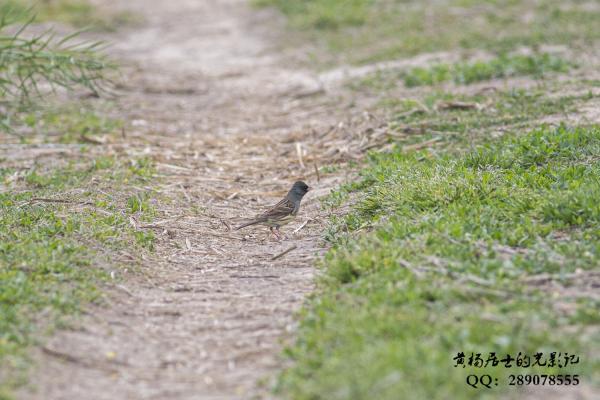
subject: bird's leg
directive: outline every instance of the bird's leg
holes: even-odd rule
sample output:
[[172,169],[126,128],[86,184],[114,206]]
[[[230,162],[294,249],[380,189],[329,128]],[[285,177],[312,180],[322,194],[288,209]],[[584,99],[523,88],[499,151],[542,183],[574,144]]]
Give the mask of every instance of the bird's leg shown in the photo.
[[283,239],[282,238],[282,236],[279,229],[281,228],[278,226],[274,229],[276,229],[277,235],[279,240]]
[[278,233],[273,229],[276,227],[269,227],[270,231],[278,240],[280,239]]

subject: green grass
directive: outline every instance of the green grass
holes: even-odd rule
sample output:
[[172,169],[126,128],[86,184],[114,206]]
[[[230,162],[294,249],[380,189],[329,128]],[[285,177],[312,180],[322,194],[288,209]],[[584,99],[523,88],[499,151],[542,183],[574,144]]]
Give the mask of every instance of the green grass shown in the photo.
[[36,17],[36,22],[45,22],[50,21],[67,23],[77,28],[90,28],[96,30],[109,31],[113,31],[123,26],[131,25],[139,22],[141,17],[127,12],[118,12],[107,14],[102,13],[87,0],[0,0],[0,15],[4,15],[7,12],[17,13],[23,15],[26,19],[27,9],[32,9]]
[[456,49],[484,49],[496,52],[510,51],[521,46],[537,47],[541,44],[565,44],[571,47],[586,47],[600,38],[600,31],[596,28],[600,10],[586,8],[582,2],[574,0],[557,0],[538,1],[521,0],[499,1],[453,0],[432,1],[414,0],[396,1],[378,0],[258,0],[254,2],[261,6],[275,6],[285,14],[293,28],[303,33],[303,37],[330,53],[318,52],[313,61],[324,63],[339,60],[354,63],[361,63],[405,57],[425,52],[444,51]]
[[542,79],[549,73],[568,72],[572,64],[563,58],[546,53],[527,55],[502,55],[487,61],[463,62],[452,64],[437,64],[427,67],[417,67],[406,70],[385,70],[376,72],[357,82],[352,82],[351,86],[358,88],[373,88],[379,90],[394,88],[399,82],[403,82],[406,87],[431,86],[449,82],[457,84],[470,84],[487,80],[520,76],[531,76],[537,79]]
[[[577,284],[566,274],[598,270],[600,253],[600,208],[597,201],[600,194],[600,127],[541,128],[521,136],[511,136],[464,154],[417,152],[372,155],[358,182],[343,188],[360,199],[350,214],[334,220],[328,236],[334,246],[323,261],[324,273],[317,293],[302,314],[298,342],[286,351],[294,365],[281,376],[279,390],[293,399],[466,399],[518,397],[519,391],[507,385],[507,375],[531,370],[455,368],[452,358],[459,352],[528,353],[558,351],[580,354],[580,364],[564,369],[532,370],[541,373],[580,374],[586,386],[600,384],[600,338],[598,304],[589,288],[568,292],[559,286],[526,284],[524,278],[546,273],[566,288]],[[488,373],[502,382],[491,390],[471,389],[464,383],[468,373]]]
[[26,127],[26,131],[21,132],[20,141],[24,143],[46,142],[71,143],[94,143],[102,140],[106,137],[120,135],[124,125],[122,120],[110,117],[106,115],[111,111],[109,106],[97,103],[90,104],[81,102],[76,105],[72,104],[47,106],[34,110],[23,111],[17,115],[15,124]]
[[[83,304],[100,300],[101,292],[98,287],[108,276],[109,270],[121,267],[113,259],[115,252],[134,249],[153,248],[154,234],[133,229],[128,219],[132,216],[142,220],[155,215],[154,202],[150,193],[136,193],[127,186],[145,184],[155,173],[148,160],[123,161],[113,157],[98,157],[90,162],[74,164],[70,163],[62,167],[33,169],[25,172],[8,168],[0,168],[0,365],[0,375],[3,379],[0,383],[0,393],[6,393],[24,382],[28,364],[27,348],[36,343],[48,332],[64,323],[65,317],[78,312]],[[128,200],[133,197],[143,198],[143,207],[131,207]],[[55,203],[37,199],[64,199],[71,203]]]
[[[36,32],[32,29],[33,19],[31,10],[24,7],[20,10],[5,4],[0,4],[0,79],[0,95],[3,105],[0,115],[0,129],[13,134],[17,130],[13,123],[31,110],[36,102],[49,96],[59,87],[67,90],[84,89],[97,97],[106,92],[111,76],[115,73],[116,65],[107,59],[101,50],[103,45],[102,41],[92,41],[81,38],[81,32],[76,32],[58,39],[55,31],[51,28]],[[36,123],[36,117],[29,117],[27,124],[31,126]]]
[[366,21],[366,16],[370,9],[371,0],[355,0],[333,1],[311,0],[304,1],[268,0],[255,0],[254,3],[258,6],[262,7],[269,6],[276,6],[285,14],[290,17],[292,25],[304,29],[315,29],[327,31],[337,30],[349,26],[362,26]]
[[[567,115],[575,115],[578,106],[596,98],[591,92],[586,94],[561,94],[560,84],[555,90],[555,95],[549,96],[551,89],[545,85],[532,90],[514,89],[506,91],[487,91],[474,95],[459,95],[444,91],[434,91],[424,94],[418,94],[414,99],[400,99],[393,97],[384,97],[377,107],[387,109],[389,114],[388,126],[395,142],[401,145],[409,145],[432,139],[438,139],[437,145],[445,146],[448,151],[459,151],[474,144],[487,142],[507,133],[515,133],[534,126],[546,117],[553,116],[561,119]],[[454,104],[471,106],[469,109],[453,106]]]

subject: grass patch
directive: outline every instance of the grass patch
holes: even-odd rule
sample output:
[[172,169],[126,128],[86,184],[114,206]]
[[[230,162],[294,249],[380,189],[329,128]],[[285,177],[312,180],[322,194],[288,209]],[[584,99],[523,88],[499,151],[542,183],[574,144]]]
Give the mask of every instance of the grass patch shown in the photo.
[[366,22],[366,17],[370,9],[371,1],[360,0],[328,1],[319,0],[297,1],[275,0],[255,0],[254,4],[260,7],[271,6],[276,6],[286,15],[290,18],[290,21],[293,26],[303,29],[314,29],[326,31],[332,31],[347,27],[360,26]]
[[4,15],[8,12],[19,14],[23,16],[25,21],[28,9],[32,9],[36,17],[36,22],[46,22],[50,21],[66,23],[77,28],[89,28],[94,30],[107,31],[115,31],[121,27],[135,24],[140,22],[140,17],[129,12],[117,12],[107,15],[98,10],[97,8],[86,0],[53,0],[49,1],[37,0],[0,0],[0,14]]
[[520,76],[531,76],[540,79],[553,72],[568,72],[573,64],[560,57],[546,53],[527,55],[503,55],[486,61],[464,62],[452,64],[437,64],[427,67],[417,67],[406,70],[390,70],[377,72],[351,85],[360,88],[371,88],[379,89],[395,87],[401,80],[406,87],[429,86],[450,82],[457,84],[470,84],[487,80]]
[[[29,361],[26,352],[27,348],[64,321],[64,317],[78,312],[83,304],[101,299],[98,284],[107,279],[108,270],[120,267],[110,256],[115,252],[132,248],[152,248],[154,241],[152,233],[138,231],[132,228],[128,218],[149,219],[154,213],[153,200],[149,193],[131,193],[128,184],[138,185],[146,183],[155,173],[147,159],[127,162],[111,157],[100,157],[86,164],[71,164],[51,169],[45,168],[26,171],[0,168],[0,365],[0,393],[5,392],[23,383]],[[133,196],[144,198],[143,207],[130,207],[127,199]],[[56,203],[38,199],[62,199],[67,203]]]
[[499,136],[531,128],[541,120],[549,116],[563,117],[577,111],[577,106],[595,98],[591,92],[586,94],[549,96],[547,87],[542,87],[532,90],[514,89],[506,91],[488,91],[474,95],[459,95],[441,91],[435,91],[424,95],[419,99],[407,99],[385,98],[378,106],[387,108],[390,114],[389,127],[392,132],[396,132],[394,140],[402,146],[433,139],[439,140],[439,144],[445,145],[447,151],[460,151],[466,147],[495,140]]
[[[392,59],[414,55],[419,53],[457,49],[485,49],[497,52],[509,51],[522,46],[536,47],[542,44],[562,44],[585,47],[600,38],[600,32],[596,27],[600,14],[600,10],[587,8],[582,2],[575,0],[550,0],[539,2],[525,0],[499,1],[448,0],[436,1],[409,0],[403,1],[371,0],[257,0],[258,6],[275,6],[287,16],[292,27],[300,31],[318,47],[324,47],[334,58],[353,63],[361,63]],[[320,53],[313,61],[327,62]]]
[[[541,128],[522,136],[510,136],[463,155],[416,152],[372,155],[360,181],[347,188],[362,197],[351,214],[334,221],[330,236],[334,246],[324,261],[325,272],[317,295],[303,312],[298,342],[286,351],[295,364],[281,376],[280,390],[295,399],[424,399],[517,398],[522,392],[508,385],[507,375],[520,373],[579,374],[584,385],[600,384],[598,315],[592,311],[599,305],[584,284],[575,296],[567,288],[574,284],[567,274],[598,270],[600,207],[596,206],[600,189],[600,126],[584,128]],[[453,357],[459,352],[509,354],[559,351],[580,354],[580,363],[567,368],[524,369],[518,368],[454,368]],[[466,375],[488,373],[501,382],[491,390],[471,389],[465,384]],[[525,283],[527,278],[548,273],[559,286],[534,286]]]
[[110,111],[108,104],[79,104],[77,105],[71,104],[59,106],[46,106],[33,110],[24,111],[16,115],[16,119],[14,123],[22,128],[18,136],[21,143],[53,142],[62,143],[101,143],[106,137],[119,135],[124,125],[122,119],[112,118],[107,115]]
[[38,33],[31,31],[32,18],[30,9],[14,10],[7,6],[0,8],[0,31],[11,28],[14,33],[0,34],[0,97],[4,103],[0,114],[0,130],[13,133],[15,129],[14,122],[23,113],[33,108],[33,104],[60,87],[67,90],[85,89],[97,96],[105,91],[109,80],[109,75],[114,72],[116,65],[106,59],[100,50],[103,42],[82,40],[78,31],[59,40],[52,28]]

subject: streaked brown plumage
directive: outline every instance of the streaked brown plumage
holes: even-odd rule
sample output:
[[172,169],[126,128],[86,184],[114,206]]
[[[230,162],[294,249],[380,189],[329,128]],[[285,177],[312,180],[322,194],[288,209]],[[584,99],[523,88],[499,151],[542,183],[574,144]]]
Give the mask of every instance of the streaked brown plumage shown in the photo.
[[235,228],[237,230],[249,226],[258,224],[268,226],[273,234],[279,238],[280,238],[278,231],[280,227],[294,220],[299,210],[301,201],[303,197],[310,189],[303,181],[296,181],[284,199],[279,202],[268,210],[254,219]]

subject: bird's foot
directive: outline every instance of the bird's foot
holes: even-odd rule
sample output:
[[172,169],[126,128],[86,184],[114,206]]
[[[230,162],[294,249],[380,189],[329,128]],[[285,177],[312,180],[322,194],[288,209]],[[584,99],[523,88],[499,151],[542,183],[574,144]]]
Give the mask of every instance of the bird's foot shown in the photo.
[[280,234],[278,229],[270,227],[270,231],[276,239],[278,242],[282,240],[281,234]]
[[284,235],[280,232],[279,228],[275,228],[274,233],[278,241],[283,241],[281,240],[285,239],[285,235]]

